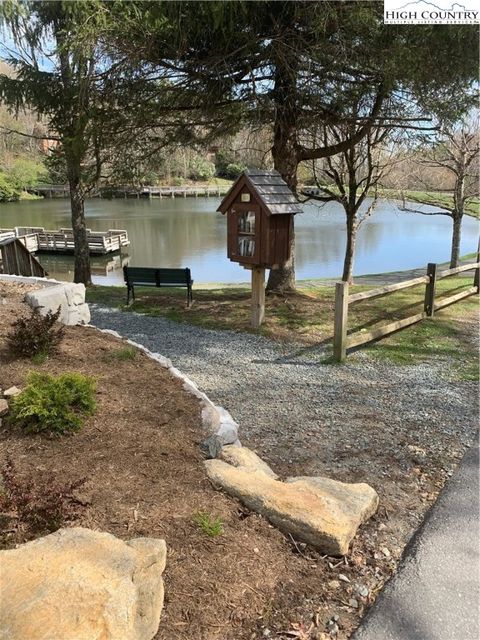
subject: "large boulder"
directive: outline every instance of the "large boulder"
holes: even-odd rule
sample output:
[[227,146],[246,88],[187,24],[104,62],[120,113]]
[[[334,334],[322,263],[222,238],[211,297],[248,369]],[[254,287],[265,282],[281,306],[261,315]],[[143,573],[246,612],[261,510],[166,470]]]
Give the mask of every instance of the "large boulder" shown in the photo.
[[90,313],[88,305],[85,302],[85,286],[81,283],[60,283],[60,284],[41,288],[27,294],[25,297],[26,302],[33,308],[39,308],[41,314],[44,315],[49,312],[56,312],[60,306],[60,312],[59,321],[66,325],[88,324],[90,320]]
[[260,458],[256,453],[246,447],[240,447],[232,445],[222,447],[218,457],[222,460],[236,467],[241,467],[250,471],[261,471],[273,479],[277,479],[278,477],[265,461]]
[[218,459],[205,461],[208,476],[213,483],[223,489],[230,495],[237,498],[250,509],[261,514],[282,531],[316,547],[324,553],[332,555],[345,555],[348,551],[350,543],[361,523],[365,521],[376,511],[378,504],[378,494],[368,485],[363,483],[355,484],[347,484],[325,478],[291,478],[286,482],[278,481],[262,471],[252,470],[247,467],[236,467]]
[[164,595],[162,575],[166,560],[166,546],[164,540],[141,538],[125,542],[109,534],[82,528],[64,529],[14,549],[0,552],[0,620],[0,640],[151,640],[158,630]]

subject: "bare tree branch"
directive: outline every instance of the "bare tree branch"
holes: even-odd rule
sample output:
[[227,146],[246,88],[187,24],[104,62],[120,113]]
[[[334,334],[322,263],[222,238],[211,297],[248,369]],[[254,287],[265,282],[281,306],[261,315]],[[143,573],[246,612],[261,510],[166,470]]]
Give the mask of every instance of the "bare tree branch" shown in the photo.
[[8,128],[9,127],[0,126],[0,130],[4,131],[8,135],[17,135],[33,139],[42,140],[49,140],[61,142],[61,138],[57,136],[51,135],[40,136],[38,135],[25,133],[17,130]]

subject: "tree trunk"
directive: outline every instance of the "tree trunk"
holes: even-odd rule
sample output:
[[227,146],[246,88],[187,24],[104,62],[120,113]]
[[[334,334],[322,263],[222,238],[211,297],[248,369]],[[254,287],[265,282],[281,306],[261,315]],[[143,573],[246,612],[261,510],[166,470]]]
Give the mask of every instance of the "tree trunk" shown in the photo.
[[[275,108],[274,139],[272,149],[272,155],[275,169],[279,172],[289,187],[295,192],[297,187],[297,169],[298,165],[297,150],[297,110],[296,87],[296,64],[290,51],[281,50],[276,61],[275,83],[273,93]],[[289,260],[277,268],[270,270],[267,286],[267,291],[291,291],[295,289],[295,263],[294,252],[295,246],[293,217],[292,217],[290,253]]]
[[92,285],[91,276],[90,258],[84,209],[85,195],[80,176],[81,172],[79,164],[73,159],[66,157],[70,192],[71,210],[71,217],[74,245],[74,283],[82,283],[86,286]]
[[457,268],[459,261],[460,250],[461,232],[462,216],[455,213],[453,220],[453,225],[452,242],[451,249],[450,268]]
[[462,155],[457,164],[457,173],[454,191],[454,210],[452,211],[453,225],[451,252],[450,264],[450,268],[455,268],[458,266],[460,251],[461,227],[464,210],[465,196],[465,170],[464,157]]
[[[272,154],[274,161],[274,167],[280,174],[290,188],[295,192],[297,184],[297,163],[294,143],[295,137],[295,132],[292,128],[288,128],[280,123],[276,123],[274,143],[272,150]],[[295,289],[295,245],[294,220],[292,215],[290,238],[290,257],[288,261],[271,270],[269,276],[267,284],[267,291],[277,291],[281,292],[292,291]]]
[[344,262],[342,281],[346,282],[350,284],[353,282],[353,268],[357,230],[358,226],[357,225],[355,214],[351,214],[347,213],[347,239]]
[[[297,159],[295,147],[296,132],[294,127],[287,126],[286,122],[275,122],[275,133],[272,151],[274,166],[291,189],[295,192],[297,185]],[[295,227],[292,215],[290,234],[290,258],[275,269],[271,269],[268,278],[267,287],[267,291],[293,291],[295,288]]]

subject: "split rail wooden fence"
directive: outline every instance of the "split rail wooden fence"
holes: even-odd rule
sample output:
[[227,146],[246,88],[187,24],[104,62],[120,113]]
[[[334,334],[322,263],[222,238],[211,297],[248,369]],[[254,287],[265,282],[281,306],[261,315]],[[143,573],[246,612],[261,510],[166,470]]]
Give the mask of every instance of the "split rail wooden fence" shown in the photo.
[[[435,263],[428,263],[426,275],[397,283],[350,295],[348,282],[340,282],[336,284],[334,332],[334,360],[338,362],[345,361],[348,350],[373,341],[416,323],[426,318],[432,318],[436,311],[479,292],[480,261],[455,268],[439,271]],[[349,306],[365,300],[381,297],[401,290],[417,286],[422,284],[426,284],[423,311],[413,315],[370,330],[347,334]],[[436,299],[436,282],[441,279],[471,270],[475,270],[473,285],[453,295]]]

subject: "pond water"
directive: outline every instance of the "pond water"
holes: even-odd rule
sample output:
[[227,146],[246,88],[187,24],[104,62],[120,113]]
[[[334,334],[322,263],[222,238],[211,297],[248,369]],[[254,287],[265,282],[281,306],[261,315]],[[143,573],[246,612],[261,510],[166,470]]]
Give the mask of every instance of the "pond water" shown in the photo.
[[[133,266],[190,267],[195,283],[218,282],[247,282],[250,275],[240,266],[229,261],[226,256],[226,218],[215,211],[220,202],[217,198],[178,198],[157,200],[118,199],[114,200],[91,199],[86,204],[87,225],[94,230],[127,229],[131,243],[122,255],[93,258],[94,283],[119,284],[123,283],[120,258]],[[429,262],[443,262],[449,259],[452,221],[448,216],[429,216],[400,212],[393,203],[383,201],[378,204],[374,214],[364,222],[359,231],[354,271],[355,275],[396,271],[419,267]],[[305,205],[305,212],[296,216],[296,271],[298,279],[317,278],[337,278],[342,272],[345,242],[345,217],[341,206],[332,203],[322,208],[311,205]],[[50,229],[70,226],[69,200],[46,199],[0,205],[0,228],[19,226],[40,226]],[[40,254],[39,258],[51,277],[67,280],[73,278],[73,257]],[[461,254],[476,252],[479,226],[475,219],[464,216]]]

